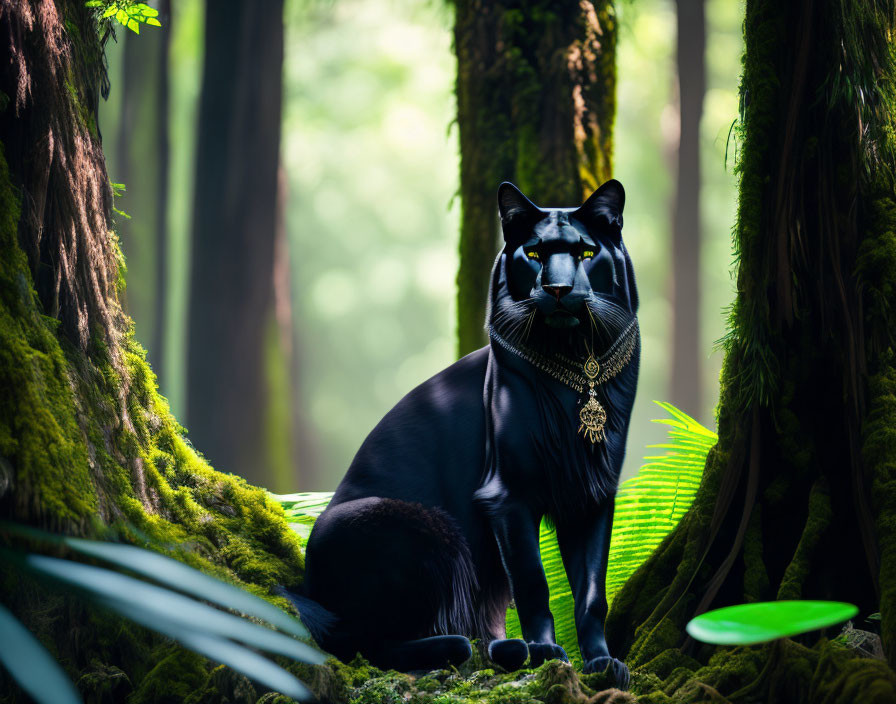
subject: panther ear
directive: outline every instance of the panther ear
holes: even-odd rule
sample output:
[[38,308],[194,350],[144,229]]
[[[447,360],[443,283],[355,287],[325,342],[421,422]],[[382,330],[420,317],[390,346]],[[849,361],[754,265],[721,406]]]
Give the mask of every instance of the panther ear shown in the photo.
[[579,209],[570,215],[583,223],[601,230],[608,230],[617,239],[620,235],[623,223],[623,212],[625,201],[625,193],[622,184],[615,179],[611,179],[598,188]]
[[515,186],[509,182],[503,182],[498,188],[498,206],[505,242],[516,244],[531,237],[531,226],[546,215],[534,204]]

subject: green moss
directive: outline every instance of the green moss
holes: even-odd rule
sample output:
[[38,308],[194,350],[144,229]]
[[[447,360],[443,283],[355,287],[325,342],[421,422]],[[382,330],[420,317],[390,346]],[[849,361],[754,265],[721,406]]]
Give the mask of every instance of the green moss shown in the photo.
[[[102,335],[94,335],[90,356],[67,340],[56,320],[43,315],[25,255],[18,245],[19,197],[0,151],[0,388],[0,469],[11,478],[10,491],[0,498],[9,508],[8,517],[68,533],[114,537],[166,553],[286,607],[285,600],[270,597],[274,585],[297,586],[302,582],[303,558],[297,536],[289,529],[280,505],[239,477],[216,472],[189,444],[156,385],[156,379],[130,329],[121,336],[115,349],[108,348]],[[76,616],[67,600],[40,605],[38,620],[31,618],[38,606],[18,597],[16,584],[3,580],[0,597],[47,642],[56,643],[61,657],[70,659],[70,670],[85,692],[93,692],[99,701],[107,692],[133,688],[133,701],[145,702],[177,701],[201,684],[210,691],[223,674],[205,682],[209,663],[167,642],[156,647],[157,637],[78,607]],[[89,631],[63,627],[79,620],[91,622]],[[44,620],[60,623],[58,627],[42,628]]]
[[645,664],[642,669],[662,679],[668,678],[673,671],[683,669],[694,671],[700,667],[700,663],[693,658],[682,653],[680,649],[676,648],[671,648],[662,652]]
[[141,680],[139,686],[128,699],[128,704],[160,704],[165,701],[173,704],[184,702],[194,693],[203,689],[210,676],[206,659],[192,652],[179,647],[166,646],[156,650],[153,658],[154,666]]
[[802,598],[802,588],[812,562],[830,524],[832,517],[831,502],[826,480],[822,477],[815,481],[810,492],[806,522],[795,553],[782,578],[777,595],[778,600],[798,599]]
[[[864,304],[870,332],[866,343],[870,353],[867,388],[867,415],[862,431],[862,458],[871,480],[871,498],[880,558],[880,589],[881,637],[891,666],[896,666],[896,358],[893,343],[896,338],[896,317],[892,308],[896,295],[896,202],[893,197],[891,180],[880,176],[876,181],[869,209],[869,233],[860,246],[857,258],[856,276],[862,283]],[[890,135],[891,148],[896,139]]]
[[750,519],[745,536],[743,553],[744,567],[744,602],[748,603],[764,600],[770,586],[766,569],[762,556],[763,551],[762,528],[762,505],[755,507]]
[[249,703],[257,702],[259,698],[259,693],[251,681],[245,677],[222,665],[213,669],[199,689],[195,690],[184,700],[184,704],[235,704],[244,702]]
[[20,197],[12,184],[5,159],[0,151],[0,387],[5,391],[0,397],[0,455],[12,468],[14,479],[13,515],[17,517],[35,516],[55,527],[84,526],[97,511],[98,503],[90,475],[88,449],[76,416],[68,362],[57,340],[54,324],[42,316],[31,282],[26,258],[17,242]]

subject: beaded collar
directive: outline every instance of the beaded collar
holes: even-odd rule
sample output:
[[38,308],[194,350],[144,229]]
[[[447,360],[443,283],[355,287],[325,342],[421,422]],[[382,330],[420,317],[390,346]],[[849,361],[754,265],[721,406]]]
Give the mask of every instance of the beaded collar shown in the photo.
[[585,393],[587,388],[587,402],[583,404],[579,412],[580,426],[578,430],[593,444],[604,440],[604,427],[606,420],[606,412],[596,398],[595,386],[604,383],[617,375],[629,362],[639,339],[639,330],[636,318],[630,323],[602,356],[596,359],[591,353],[583,364],[564,355],[545,355],[523,345],[513,344],[500,335],[491,324],[487,329],[491,339],[505,349],[533,365],[538,369],[580,393]]

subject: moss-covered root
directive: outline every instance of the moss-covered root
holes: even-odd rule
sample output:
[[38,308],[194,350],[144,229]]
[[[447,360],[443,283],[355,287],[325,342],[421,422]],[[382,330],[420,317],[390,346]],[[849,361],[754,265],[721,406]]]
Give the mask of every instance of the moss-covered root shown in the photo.
[[839,643],[822,639],[811,649],[786,638],[772,643],[756,646],[719,649],[705,666],[673,649],[665,651],[634,673],[632,689],[641,704],[695,704],[709,701],[737,703],[755,702],[765,704],[851,704],[855,702],[882,704],[896,701],[896,676],[884,661],[856,656],[855,652]]

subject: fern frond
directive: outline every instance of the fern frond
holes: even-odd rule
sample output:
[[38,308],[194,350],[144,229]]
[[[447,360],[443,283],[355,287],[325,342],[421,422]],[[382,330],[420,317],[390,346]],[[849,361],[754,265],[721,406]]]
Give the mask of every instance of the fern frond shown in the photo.
[[618,590],[675,527],[692,504],[701,480],[708,452],[717,441],[717,435],[671,404],[656,401],[672,418],[653,420],[669,426],[668,442],[647,447],[667,450],[665,454],[644,457],[646,461],[637,476],[622,483],[617,491],[607,577],[607,599],[610,604]]

